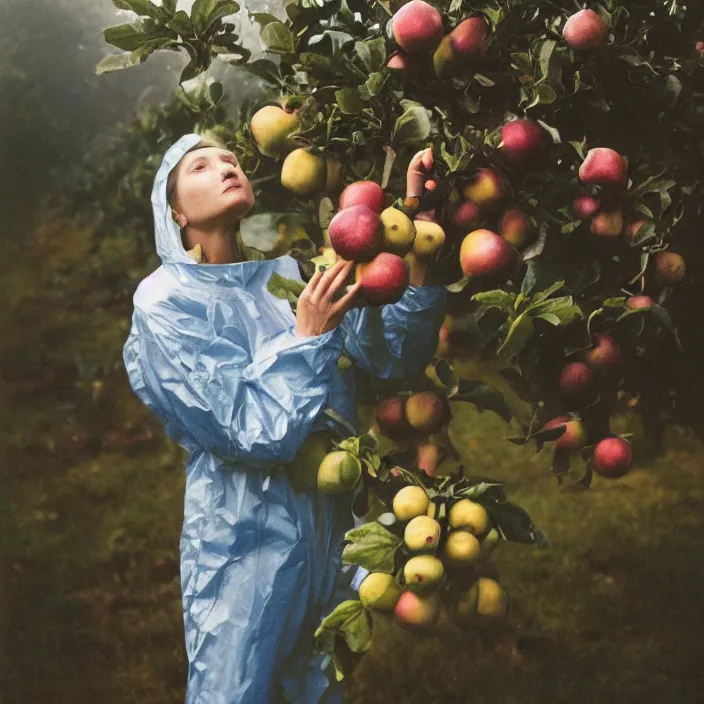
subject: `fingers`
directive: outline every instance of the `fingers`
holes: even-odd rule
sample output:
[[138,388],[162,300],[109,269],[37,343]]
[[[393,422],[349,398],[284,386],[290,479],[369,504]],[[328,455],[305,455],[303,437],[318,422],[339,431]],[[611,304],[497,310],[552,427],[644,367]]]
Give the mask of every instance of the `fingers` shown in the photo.
[[340,260],[326,270],[320,278],[312,294],[312,298],[317,302],[325,296],[332,282],[343,269],[348,268],[352,263],[344,260]]
[[346,310],[351,307],[359,293],[361,286],[361,280],[350,286],[349,285],[347,292],[333,305],[332,309],[334,314],[337,314]]
[[317,269],[316,270],[309,280],[307,285],[303,292],[308,291],[309,295],[312,295],[316,288],[324,272]]
[[334,299],[348,277],[352,271],[355,262],[349,261],[342,268],[333,280],[330,285],[327,292],[329,297]]
[[432,147],[427,148],[429,149],[424,150],[422,157],[422,161],[424,168],[428,171],[432,169],[433,163],[433,158]]

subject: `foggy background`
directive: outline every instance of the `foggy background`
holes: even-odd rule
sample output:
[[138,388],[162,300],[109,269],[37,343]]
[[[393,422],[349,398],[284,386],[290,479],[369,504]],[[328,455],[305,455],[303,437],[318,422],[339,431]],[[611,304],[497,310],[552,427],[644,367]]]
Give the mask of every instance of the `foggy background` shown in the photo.
[[[188,59],[185,53],[160,51],[152,55],[143,65],[96,77],[94,68],[103,56],[121,51],[107,44],[102,37],[103,28],[137,19],[133,13],[116,9],[110,0],[0,0],[0,184],[0,238],[19,237],[30,227],[39,200],[58,179],[70,178],[88,144],[97,137],[109,135],[116,123],[133,119],[140,105],[166,102],[178,86],[178,78]],[[268,12],[283,17],[283,3],[269,0],[248,0],[240,3],[240,14],[233,17],[242,43],[253,52],[253,59],[261,51],[257,25],[249,22],[246,10]],[[208,75],[223,80],[233,110],[242,99],[255,96],[259,90],[257,79],[216,60]],[[180,0],[177,8],[189,11],[194,0]],[[237,91],[227,90],[227,84],[237,84]]]

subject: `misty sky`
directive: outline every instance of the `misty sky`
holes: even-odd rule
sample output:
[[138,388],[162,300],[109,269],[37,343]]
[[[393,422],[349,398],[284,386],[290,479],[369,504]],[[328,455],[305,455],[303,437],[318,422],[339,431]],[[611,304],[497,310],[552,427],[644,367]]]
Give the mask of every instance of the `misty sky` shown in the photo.
[[[117,121],[132,119],[139,103],[156,103],[166,100],[177,86],[181,69],[187,62],[187,57],[173,52],[156,52],[143,65],[119,72],[96,77],[94,68],[103,55],[120,51],[104,42],[101,32],[105,27],[133,20],[134,15],[116,9],[110,0],[0,0],[0,206],[4,215],[0,225],[0,237],[15,236],[28,222],[28,214],[40,194],[51,187],[50,171],[55,167],[69,169],[81,154],[81,148],[97,135],[109,131]],[[281,14],[282,3],[267,0],[240,1],[240,39],[249,49],[258,50],[258,30],[246,21],[245,9]],[[215,74],[227,84],[235,72],[226,66]],[[189,10],[194,0],[179,0],[178,8]],[[245,85],[244,95],[252,94]]]

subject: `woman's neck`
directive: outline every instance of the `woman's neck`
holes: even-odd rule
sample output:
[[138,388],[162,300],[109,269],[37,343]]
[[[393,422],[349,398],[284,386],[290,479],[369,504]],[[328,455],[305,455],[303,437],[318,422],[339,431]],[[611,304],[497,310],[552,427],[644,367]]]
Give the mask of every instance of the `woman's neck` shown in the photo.
[[240,262],[245,260],[245,255],[237,236],[239,222],[234,224],[222,225],[207,230],[190,227],[186,228],[182,235],[184,247],[188,250],[193,249],[196,245],[200,245],[202,252],[202,262],[209,264],[226,264]]

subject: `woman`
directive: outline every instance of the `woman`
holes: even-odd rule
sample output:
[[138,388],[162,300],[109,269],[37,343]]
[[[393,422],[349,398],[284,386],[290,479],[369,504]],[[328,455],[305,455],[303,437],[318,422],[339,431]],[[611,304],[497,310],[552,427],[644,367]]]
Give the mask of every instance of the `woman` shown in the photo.
[[[157,248],[163,265],[141,282],[135,294],[132,328],[123,354],[133,390],[162,422],[168,435],[188,450],[183,531],[181,541],[181,580],[188,661],[187,704],[267,704],[281,697],[303,704],[342,701],[339,684],[328,681],[322,657],[312,655],[313,632],[319,623],[349,592],[339,574],[344,533],[353,526],[350,493],[331,495],[294,489],[285,470],[311,433],[335,430],[336,420],[324,414],[328,407],[356,428],[353,369],[339,370],[336,362],[342,352],[364,370],[381,377],[399,377],[422,371],[432,355],[444,312],[445,290],[441,287],[422,287],[422,270],[399,302],[379,309],[357,307],[358,286],[343,288],[352,264],[340,262],[324,273],[316,272],[301,295],[295,317],[287,301],[270,295],[266,285],[273,273],[301,280],[297,263],[290,255],[267,260],[246,260],[237,225],[255,203],[252,189],[234,154],[189,133],[167,150],[155,179],[152,196]],[[417,154],[408,173],[409,195],[419,196],[423,180],[422,159],[427,166],[433,154],[428,151]]]

